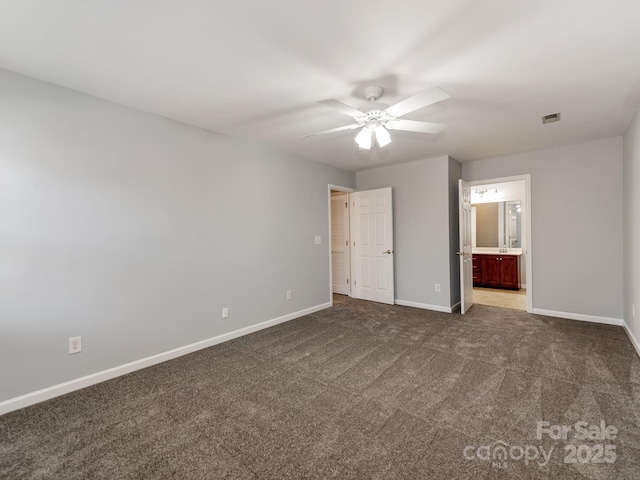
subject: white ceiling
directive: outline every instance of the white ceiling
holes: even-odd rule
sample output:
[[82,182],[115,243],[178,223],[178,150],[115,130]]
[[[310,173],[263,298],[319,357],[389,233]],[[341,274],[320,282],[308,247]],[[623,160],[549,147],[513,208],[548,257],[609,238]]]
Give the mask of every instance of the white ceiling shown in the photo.
[[[180,0],[0,0],[0,67],[214,131],[269,144],[296,155],[353,170],[446,154],[465,161],[621,135],[640,104],[640,1],[636,0],[397,0],[393,2],[352,0]],[[358,151],[353,131],[321,137],[302,138],[307,134],[351,123],[350,118],[316,103],[331,97],[356,107],[363,106],[362,87],[372,84],[383,85],[387,94],[380,100],[391,105],[434,84],[450,93],[451,99],[410,114],[405,118],[449,123],[444,133],[434,135],[392,131],[393,144],[380,150]],[[562,111],[562,122],[542,126],[541,115]]]

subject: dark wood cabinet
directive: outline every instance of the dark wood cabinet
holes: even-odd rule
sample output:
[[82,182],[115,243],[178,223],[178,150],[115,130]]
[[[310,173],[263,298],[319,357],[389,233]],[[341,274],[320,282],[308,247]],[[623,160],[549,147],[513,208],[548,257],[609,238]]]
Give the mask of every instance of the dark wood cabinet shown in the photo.
[[520,289],[520,274],[519,255],[497,254],[473,254],[473,278],[475,286],[480,286],[496,288]]
[[500,265],[501,257],[492,255],[483,255],[481,259],[483,275],[482,280],[482,284],[486,286],[493,287],[500,287],[501,285]]
[[474,285],[478,285],[482,283],[482,271],[481,256],[473,254],[473,283]]
[[502,288],[520,289],[519,256],[508,255],[500,256],[500,280]]

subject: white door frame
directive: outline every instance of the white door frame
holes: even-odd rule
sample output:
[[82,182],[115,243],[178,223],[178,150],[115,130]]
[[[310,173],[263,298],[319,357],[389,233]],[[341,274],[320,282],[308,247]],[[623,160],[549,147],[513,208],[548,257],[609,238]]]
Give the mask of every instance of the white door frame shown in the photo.
[[[357,190],[354,188],[341,186],[330,184],[328,186],[328,230],[327,241],[329,253],[329,295],[330,303],[333,307],[333,290],[332,267],[332,263],[331,240],[332,236],[331,225],[332,225],[331,218],[332,209],[331,208],[331,191],[337,191],[347,193],[352,193]],[[349,204],[349,212],[351,212],[350,202]],[[351,270],[351,262],[349,262],[349,267]],[[349,277],[351,280],[351,271]],[[351,251],[351,244],[349,246]],[[350,283],[350,289],[351,287],[351,281]]]
[[526,255],[526,284],[527,312],[532,313],[533,293],[534,286],[532,279],[532,244],[531,240],[532,234],[531,222],[532,216],[531,187],[531,174],[524,174],[514,176],[470,181],[466,182],[471,186],[475,186],[489,184],[510,182],[513,181],[525,181],[525,192],[527,213],[525,221],[526,225],[526,251],[524,252]]

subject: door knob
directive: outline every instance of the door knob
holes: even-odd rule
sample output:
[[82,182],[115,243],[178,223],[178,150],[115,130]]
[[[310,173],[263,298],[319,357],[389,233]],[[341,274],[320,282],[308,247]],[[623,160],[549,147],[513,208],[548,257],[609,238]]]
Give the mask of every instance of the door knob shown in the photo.
[[385,254],[389,254],[393,253],[393,251],[389,249],[386,251],[381,253]]

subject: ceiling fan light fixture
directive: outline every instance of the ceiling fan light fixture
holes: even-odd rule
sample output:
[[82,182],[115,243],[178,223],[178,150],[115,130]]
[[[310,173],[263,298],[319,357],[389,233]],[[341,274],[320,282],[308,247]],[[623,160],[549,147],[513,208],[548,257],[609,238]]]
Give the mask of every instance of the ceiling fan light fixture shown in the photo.
[[355,136],[355,141],[361,149],[369,150],[371,148],[372,140],[372,132],[369,128],[364,128]]
[[319,102],[352,118],[356,123],[323,131],[308,136],[338,132],[354,129],[361,128],[354,140],[361,149],[370,150],[374,141],[378,143],[379,147],[383,147],[391,143],[391,137],[388,130],[400,130],[412,132],[438,134],[444,129],[445,124],[412,120],[399,119],[399,117],[449,98],[449,94],[439,87],[434,86],[399,102],[392,106],[377,102],[384,92],[383,88],[377,85],[365,88],[364,95],[370,103],[361,109],[357,109],[333,99],[324,100]]
[[380,125],[375,129],[376,139],[376,140],[379,146],[383,147],[387,145],[392,141],[389,133],[388,130],[381,125]]

